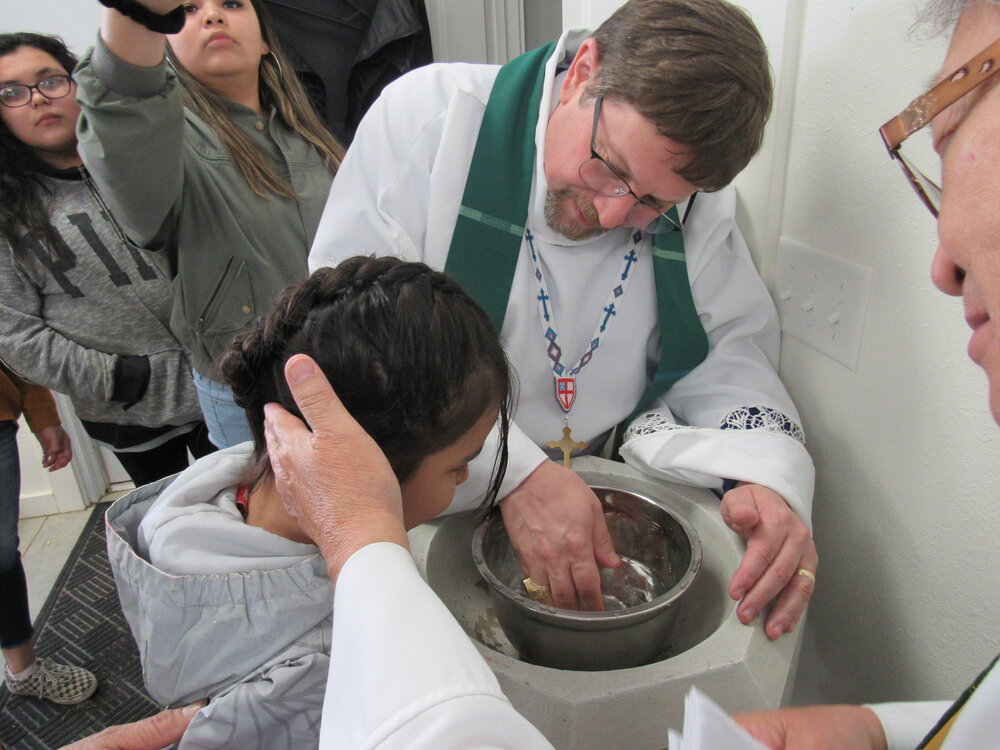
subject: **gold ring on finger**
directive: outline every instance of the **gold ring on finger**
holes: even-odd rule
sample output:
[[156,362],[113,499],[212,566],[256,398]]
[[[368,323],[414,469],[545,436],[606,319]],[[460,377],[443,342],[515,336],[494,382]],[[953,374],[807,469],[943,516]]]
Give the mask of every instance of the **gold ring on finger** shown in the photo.
[[522,580],[529,599],[537,601],[547,598],[551,595],[551,587],[547,584],[539,584],[528,577]]

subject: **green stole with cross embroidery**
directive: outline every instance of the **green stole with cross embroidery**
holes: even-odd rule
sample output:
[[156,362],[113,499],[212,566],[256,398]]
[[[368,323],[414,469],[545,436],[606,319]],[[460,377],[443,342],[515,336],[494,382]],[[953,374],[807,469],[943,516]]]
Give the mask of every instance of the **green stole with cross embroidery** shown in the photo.
[[[555,42],[519,56],[500,68],[483,116],[445,268],[486,311],[497,331],[501,332],[525,229],[535,158],[535,134],[546,63],[555,49]],[[673,231],[654,235],[652,251],[660,329],[660,357],[655,375],[634,410],[635,416],[705,359],[710,347],[692,298],[686,265],[682,232]],[[669,216],[679,223],[676,207],[670,209]]]

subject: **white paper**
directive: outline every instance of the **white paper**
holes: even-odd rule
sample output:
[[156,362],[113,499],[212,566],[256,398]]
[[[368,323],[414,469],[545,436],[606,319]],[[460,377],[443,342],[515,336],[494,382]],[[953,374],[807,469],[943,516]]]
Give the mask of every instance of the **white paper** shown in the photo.
[[684,731],[682,736],[673,730],[668,730],[669,750],[768,750],[768,748],[750,735],[711,699],[693,686],[685,697]]

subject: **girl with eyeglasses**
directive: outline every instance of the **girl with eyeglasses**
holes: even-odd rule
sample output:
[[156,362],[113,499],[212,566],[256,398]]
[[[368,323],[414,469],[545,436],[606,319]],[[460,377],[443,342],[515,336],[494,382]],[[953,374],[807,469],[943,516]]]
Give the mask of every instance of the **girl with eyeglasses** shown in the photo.
[[190,374],[189,357],[169,329],[172,292],[168,278],[126,243],[77,153],[76,127],[79,113],[69,75],[77,60],[60,39],[35,33],[0,34],[0,357],[20,376],[69,396],[86,432],[96,441],[112,450],[137,486],[181,470],[188,464],[188,450],[198,457],[215,450],[208,439]]
[[14,372],[0,368],[0,386],[13,408],[4,410],[1,483],[9,490],[0,501],[0,633],[6,664],[5,679],[10,692],[68,704],[85,701],[97,686],[91,672],[35,657],[24,573],[18,553],[18,513],[16,419],[23,395],[26,412],[43,397],[48,403],[46,422],[32,425],[45,445],[47,426],[60,422],[46,387],[68,394],[88,434],[113,451],[137,486],[182,470],[188,463],[188,448],[198,457],[211,452],[190,374],[188,357],[168,328],[171,294],[169,280],[124,245],[80,162],[75,146],[78,111],[69,74],[77,61],[59,38],[27,33],[0,34],[0,357]]
[[129,239],[174,279],[173,331],[191,352],[195,380],[212,441],[221,448],[251,439],[245,414],[234,402],[231,390],[221,383],[216,361],[236,333],[268,308],[281,288],[308,275],[307,256],[334,173],[344,152],[310,106],[303,88],[269,28],[261,0],[193,0],[178,6],[177,0],[102,0],[106,6],[97,47],[84,58],[76,74],[81,107],[80,152]]

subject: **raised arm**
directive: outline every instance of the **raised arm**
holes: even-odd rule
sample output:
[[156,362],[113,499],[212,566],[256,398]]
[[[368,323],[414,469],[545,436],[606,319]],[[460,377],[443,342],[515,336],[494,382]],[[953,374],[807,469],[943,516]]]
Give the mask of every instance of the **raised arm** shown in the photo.
[[[150,67],[157,65],[165,58],[165,35],[152,31],[114,9],[108,8],[103,12],[100,34],[104,42],[113,53],[124,61],[137,66]],[[152,13],[163,16],[171,12],[180,5],[176,0],[144,0],[140,4]]]
[[150,250],[172,249],[174,242],[172,212],[180,197],[183,184],[186,125],[180,83],[164,62],[165,36],[148,30],[114,10],[106,10],[97,46],[84,57],[74,74],[81,111],[77,132],[79,153],[116,219],[133,243]]

